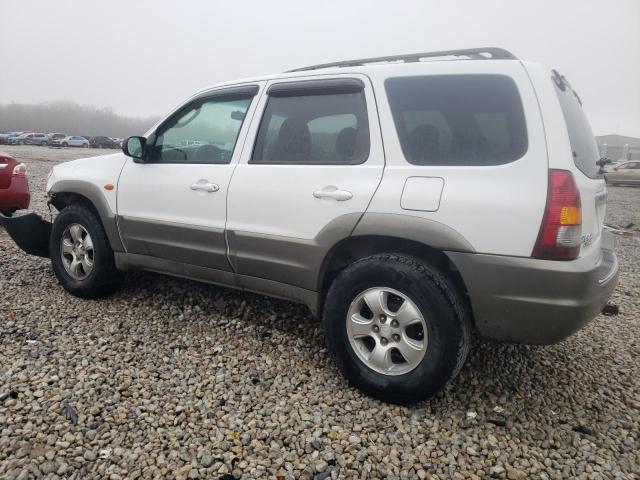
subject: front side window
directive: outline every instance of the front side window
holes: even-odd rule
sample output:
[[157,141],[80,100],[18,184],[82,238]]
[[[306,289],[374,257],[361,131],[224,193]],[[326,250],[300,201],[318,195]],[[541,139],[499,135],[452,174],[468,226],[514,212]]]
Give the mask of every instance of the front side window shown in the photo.
[[260,125],[252,157],[251,163],[290,164],[360,164],[368,158],[370,145],[368,121],[364,91],[340,93],[329,90],[326,94],[315,89],[307,96],[304,91],[297,91],[290,96],[283,94],[276,96],[270,96]]
[[159,129],[151,155],[150,161],[158,163],[187,163],[226,164],[230,163],[237,139],[245,116],[251,102],[251,98],[230,98],[221,97],[201,100],[184,109]]
[[480,166],[505,164],[516,160],[524,155],[527,149],[527,134],[523,108],[516,85],[510,78],[502,75],[471,75],[439,75],[389,78],[385,85],[396,128],[405,158],[411,163],[417,165]]

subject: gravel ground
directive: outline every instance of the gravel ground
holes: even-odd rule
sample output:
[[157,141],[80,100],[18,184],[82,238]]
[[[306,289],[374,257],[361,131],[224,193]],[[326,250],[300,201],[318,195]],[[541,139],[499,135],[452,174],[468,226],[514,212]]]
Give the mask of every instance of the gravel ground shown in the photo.
[[[620,282],[612,301],[620,306],[620,316],[597,317],[586,329],[557,345],[545,347],[511,346],[476,340],[466,365],[455,381],[433,400],[409,408],[389,405],[368,398],[347,385],[329,358],[323,339],[321,325],[301,306],[256,295],[145,273],[131,275],[112,298],[90,302],[69,296],[57,285],[48,261],[23,255],[0,229],[0,478],[153,478],[379,478],[640,478],[638,446],[640,398],[640,238],[621,236],[618,251],[621,263]],[[29,165],[35,211],[46,212],[42,190],[48,169],[60,160],[100,152],[23,147],[4,148]],[[610,188],[608,223],[640,225],[640,188]]]

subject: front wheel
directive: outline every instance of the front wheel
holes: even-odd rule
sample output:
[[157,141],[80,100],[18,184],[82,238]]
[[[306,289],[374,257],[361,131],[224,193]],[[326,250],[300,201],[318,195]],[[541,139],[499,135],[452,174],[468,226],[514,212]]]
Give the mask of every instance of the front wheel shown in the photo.
[[465,303],[454,284],[434,267],[418,259],[400,254],[379,254],[357,261],[340,273],[330,288],[325,301],[324,322],[327,343],[339,367],[350,383],[369,395],[385,401],[403,404],[412,403],[430,398],[458,373],[466,358],[469,346],[470,324]]
[[86,144],[81,145],[84,147],[82,148],[89,148],[89,146],[90,145]]
[[73,205],[62,210],[55,220],[52,229],[50,241],[50,254],[54,273],[63,287],[73,295],[83,298],[94,298],[104,296],[112,292],[120,282],[122,275],[115,267],[114,255],[100,221],[92,210],[82,205]]

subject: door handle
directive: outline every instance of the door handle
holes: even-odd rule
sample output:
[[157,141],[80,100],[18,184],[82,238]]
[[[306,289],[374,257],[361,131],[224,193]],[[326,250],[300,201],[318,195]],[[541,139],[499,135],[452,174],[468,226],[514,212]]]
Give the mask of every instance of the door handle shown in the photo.
[[325,187],[324,189],[313,192],[313,196],[318,199],[329,198],[339,201],[345,201],[349,200],[353,198],[353,194],[349,191],[344,190],[340,190],[335,187]]
[[198,182],[198,183],[191,184],[190,189],[194,191],[203,191],[211,193],[219,191],[219,187],[217,184],[211,183],[202,183]]

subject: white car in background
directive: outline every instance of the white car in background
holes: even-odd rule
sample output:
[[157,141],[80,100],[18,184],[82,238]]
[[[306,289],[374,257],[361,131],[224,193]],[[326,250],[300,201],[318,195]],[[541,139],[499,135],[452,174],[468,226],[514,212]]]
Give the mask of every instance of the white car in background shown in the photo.
[[56,146],[69,147],[78,147],[89,148],[89,141],[85,138],[81,136],[67,136],[67,137],[59,139],[52,141],[52,145]]
[[606,169],[605,174],[606,183],[610,185],[627,184],[633,184],[640,185],[640,160],[634,161],[626,161],[615,164]]

